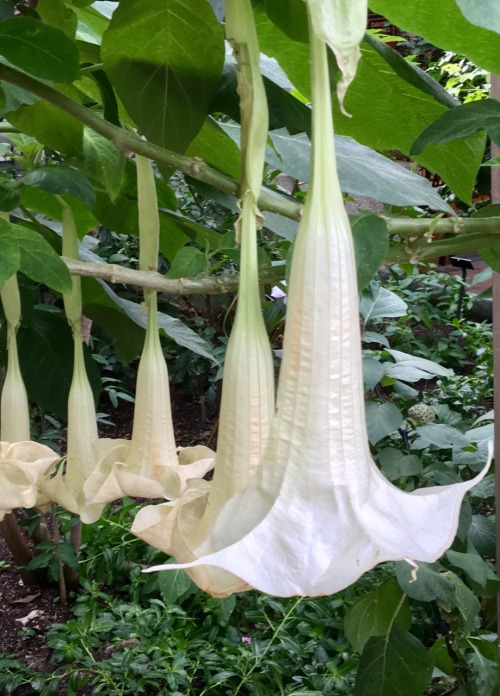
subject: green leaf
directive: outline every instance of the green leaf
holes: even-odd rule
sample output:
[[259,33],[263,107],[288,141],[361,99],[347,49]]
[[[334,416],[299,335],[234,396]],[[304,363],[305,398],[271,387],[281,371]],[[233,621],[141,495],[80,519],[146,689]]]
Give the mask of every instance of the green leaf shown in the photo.
[[125,165],[125,155],[113,145],[110,141],[96,133],[91,128],[84,128],[84,134],[83,145],[84,163],[85,171],[90,177],[102,182],[110,199],[114,202],[119,192]]
[[371,444],[373,445],[388,435],[396,431],[401,425],[403,421],[403,416],[400,410],[393,403],[379,403],[372,401],[367,401],[365,405],[366,409],[366,413],[368,436]]
[[500,7],[496,0],[469,0],[456,0],[460,10],[469,23],[500,34]]
[[74,37],[77,25],[77,17],[73,10],[67,6],[66,0],[38,0],[36,11],[44,19],[46,23],[51,25],[61,30],[71,39]]
[[484,587],[488,579],[488,567],[484,560],[478,554],[466,553],[461,553],[450,549],[446,554],[446,556],[451,565],[464,571],[471,579],[482,587]]
[[83,125],[71,116],[46,101],[40,100],[33,104],[22,106],[18,109],[8,114],[8,121],[22,132],[35,138],[48,148],[74,156],[81,156],[83,139]]
[[374,591],[359,598],[350,608],[346,614],[344,622],[344,628],[346,636],[355,651],[361,653],[367,641],[373,636],[382,636],[387,634],[395,621],[402,629],[409,629],[411,624],[411,614],[404,594],[394,577],[388,579]]
[[489,659],[483,656],[476,648],[473,653],[467,656],[467,661],[472,669],[472,682],[474,690],[474,696],[491,696],[498,691],[498,661]]
[[[138,234],[138,211],[137,200],[119,194],[113,203],[105,193],[96,191],[96,202],[93,211],[101,224],[120,234]],[[160,250],[168,260],[172,261],[178,251],[188,242],[189,238],[180,227],[170,216],[160,213]]]
[[376,359],[369,356],[363,356],[363,377],[365,388],[372,391],[385,375],[385,368],[383,363]]
[[370,294],[363,293],[360,303],[360,312],[364,319],[366,324],[370,321],[379,321],[386,318],[405,316],[408,310],[406,303],[393,292],[379,286],[375,285],[369,289],[371,290]]
[[17,67],[37,77],[57,82],[71,82],[79,76],[79,60],[77,48],[73,41],[61,30],[29,17],[14,17],[0,22],[0,54]]
[[32,186],[53,194],[61,194],[68,193],[76,199],[92,207],[95,200],[95,195],[91,185],[87,177],[81,171],[58,165],[47,165],[38,168],[27,174],[22,181],[26,185]]
[[442,115],[421,133],[412,145],[411,154],[420,154],[427,146],[440,144],[459,139],[481,131],[486,130],[490,136],[495,142],[500,143],[500,103],[490,99],[483,100],[464,104],[448,111]]
[[151,0],[122,0],[113,14],[109,27],[103,35],[102,46],[102,57],[108,76],[130,115],[149,140],[180,153],[184,152],[204,123],[211,99],[221,75],[224,57],[223,32],[207,0]]
[[430,683],[433,666],[432,658],[419,640],[411,634],[403,631],[394,626],[390,633],[386,636],[370,638],[361,656],[357,673],[353,696],[421,696],[426,690]]
[[[53,219],[61,222],[62,218],[62,209],[60,204],[53,195],[45,192],[40,189],[28,186],[24,186],[21,190],[23,205],[29,209],[40,213]],[[64,194],[62,196],[65,201],[72,209],[78,233],[81,238],[90,231],[96,228],[99,223],[90,208],[78,200]]]
[[[432,44],[446,50],[467,56],[474,63],[495,74],[500,74],[500,37],[490,30],[489,15],[485,10],[484,0],[468,0],[476,9],[475,14],[483,13],[483,21],[488,23],[488,27],[483,29],[467,21],[457,4],[457,0],[440,0],[439,5],[432,0],[375,0],[369,0],[370,10],[380,13],[393,24],[407,31],[422,37]],[[492,17],[493,27],[499,10],[495,0],[486,0],[488,5],[494,5],[498,8]]]
[[453,586],[453,594],[445,600],[441,600],[440,603],[449,612],[451,608],[456,607],[462,617],[464,624],[464,630],[467,632],[471,631],[475,618],[481,610],[481,605],[478,598],[475,595],[462,581],[455,573],[448,571],[444,574]]
[[465,436],[457,429],[445,424],[426,424],[428,425],[419,426],[415,429],[421,440],[418,449],[432,445],[440,449],[447,449],[457,447],[465,447],[470,443]]
[[397,51],[392,48],[387,44],[370,34],[365,34],[365,41],[380,54],[396,73],[400,77],[417,88],[431,96],[446,107],[451,108],[456,106],[460,103],[453,97],[434,79],[427,73],[412,62],[407,60]]
[[435,564],[429,564],[422,562],[418,562],[418,569],[416,572],[416,580],[413,576],[416,570],[406,561],[402,561],[395,564],[397,580],[403,591],[410,597],[419,601],[427,602],[437,600],[446,600],[450,598],[454,591],[454,587],[450,580],[443,573],[439,572],[439,566]]
[[[159,587],[163,600],[167,605],[174,606],[187,597],[197,592],[197,588],[186,573],[182,570],[175,570],[166,572],[160,572],[158,576]],[[176,563],[175,559],[171,558],[165,563],[169,565]]]
[[[68,323],[63,315],[34,308],[31,323],[26,327],[23,323],[18,332],[18,346],[21,367],[29,398],[48,411],[66,419],[67,411],[67,402],[73,367],[73,339]],[[101,386],[99,370],[85,345],[86,368],[95,398],[99,394]]]
[[[160,328],[173,340],[179,345],[183,346],[215,363],[212,347],[196,333],[180,320],[160,312],[158,314],[158,323]],[[145,329],[147,321],[143,307],[139,304],[119,297],[104,281],[98,280],[106,293],[115,303],[122,310],[139,326]]]
[[386,222],[380,217],[370,213],[351,217],[351,227],[355,247],[358,287],[361,291],[371,281],[386,255],[389,248],[389,235]]
[[39,97],[15,85],[10,84],[6,82],[1,82],[0,107],[0,112],[2,116],[19,108],[23,105],[28,105],[33,104],[39,100]]
[[[366,196],[387,203],[400,206],[413,205],[425,205],[435,209],[451,211],[447,204],[425,178],[405,169],[395,162],[348,137],[335,135],[335,143],[338,171],[342,191],[357,195]],[[310,149],[310,141],[306,134],[290,135],[283,129],[269,134],[278,155],[277,161],[271,163],[283,171],[302,181],[309,181]]]
[[0,218],[0,247],[1,251],[0,256],[0,290],[9,278],[16,273],[19,268],[20,262],[20,254],[19,245],[16,238],[12,233],[9,223]]
[[488,517],[481,515],[473,515],[469,532],[468,537],[480,555],[488,557],[495,557],[495,552],[496,538],[494,522]]
[[188,278],[196,276],[207,271],[207,260],[205,255],[201,251],[194,247],[184,247],[178,251],[166,276],[171,279]]
[[[432,96],[401,78],[397,73],[375,49],[364,41],[362,45],[362,56],[354,82],[350,85],[345,102],[345,108],[353,116],[350,120],[335,107],[335,123],[337,133],[352,137],[358,142],[381,151],[396,149],[408,155],[414,140],[424,128],[445,112],[446,107]],[[420,165],[432,171],[436,171],[461,199],[470,201],[471,194],[484,151],[485,135],[473,135],[465,141],[441,144],[427,148],[417,160]],[[306,97],[310,95],[309,62],[308,48],[305,44],[292,41],[275,26],[261,10],[257,9],[256,17],[261,50],[268,55],[276,58],[292,82]],[[417,6],[413,11],[417,15],[421,12]],[[436,8],[433,4],[433,19]]]
[[391,447],[386,447],[378,453],[377,458],[382,471],[387,478],[392,481],[396,480],[402,477],[419,475],[422,471],[422,463],[419,457],[415,455],[404,455],[401,451]]
[[186,153],[190,156],[197,157],[231,176],[235,178],[239,178],[240,172],[240,151],[234,142],[224,131],[217,122],[210,118],[205,120],[201,129],[189,146]]
[[42,283],[55,290],[62,293],[71,290],[72,284],[71,277],[65,264],[46,240],[40,234],[20,225],[12,224],[10,227],[14,234],[19,247],[20,255],[20,263],[19,270],[33,280],[37,282]]

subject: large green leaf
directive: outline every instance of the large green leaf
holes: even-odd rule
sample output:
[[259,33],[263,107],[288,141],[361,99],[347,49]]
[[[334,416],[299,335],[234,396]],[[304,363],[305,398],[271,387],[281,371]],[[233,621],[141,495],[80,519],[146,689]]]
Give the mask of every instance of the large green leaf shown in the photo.
[[19,246],[20,258],[20,271],[36,282],[42,283],[59,292],[68,292],[71,288],[71,278],[66,266],[51,246],[40,234],[20,225],[11,224],[10,228]]
[[425,602],[437,600],[443,601],[447,600],[453,595],[454,587],[450,580],[441,573],[438,566],[419,562],[417,571],[406,561],[396,562],[396,576],[399,584],[404,592],[414,599]]
[[374,275],[384,259],[389,247],[389,235],[386,222],[381,218],[370,213],[360,215],[351,217],[351,226],[355,247],[358,287],[361,291],[372,280]]
[[[446,107],[431,95],[400,77],[375,48],[363,41],[362,48],[362,59],[358,67],[357,76],[347,92],[345,108],[353,117],[348,119],[335,107],[336,133],[353,137],[358,142],[378,150],[396,149],[408,155],[414,140],[424,128],[446,111]],[[415,159],[418,163],[432,171],[436,171],[461,199],[470,201],[475,178],[483,157],[485,141],[484,135],[476,134],[463,141],[431,146]],[[277,59],[295,86],[307,97],[310,93],[308,45],[292,41],[271,22],[263,11],[258,9],[256,16],[260,43],[263,52]]]
[[235,178],[239,179],[240,173],[240,151],[231,138],[222,129],[218,123],[211,118],[207,118],[204,123],[203,126],[198,134],[188,147],[187,152],[188,155],[198,157],[211,165]]
[[87,205],[92,206],[95,200],[95,195],[92,187],[87,177],[81,171],[62,166],[54,165],[46,165],[29,172],[23,179],[24,184],[38,188],[48,193],[57,194],[62,194],[67,193]]
[[85,128],[83,142],[84,168],[86,172],[90,177],[102,182],[110,199],[114,201],[119,191],[125,164],[125,155],[113,145],[110,141],[96,133],[91,128]]
[[[73,341],[71,331],[63,314],[34,309],[30,324],[26,326],[22,325],[18,333],[18,345],[21,367],[29,398],[48,411],[65,419],[67,411],[67,402],[73,367]],[[99,371],[96,364],[92,359],[85,345],[86,368],[95,397],[98,396],[101,386]]]
[[81,156],[83,140],[83,125],[75,119],[48,102],[42,100],[30,105],[23,105],[15,111],[9,113],[7,117],[8,121],[22,132],[35,138],[44,145],[52,149],[70,155]]
[[497,0],[455,0],[467,21],[475,25],[500,34],[500,6]]
[[[60,204],[54,196],[40,189],[29,186],[23,186],[21,190],[23,205],[27,208],[47,216],[53,220],[62,221],[62,209]],[[98,221],[88,206],[73,197],[63,194],[62,197],[71,208],[75,219],[75,222],[79,236],[82,237],[87,233],[97,227]]]
[[0,22],[0,54],[17,67],[38,77],[56,82],[70,82],[77,78],[79,73],[78,51],[73,41],[61,30],[36,20],[30,17],[17,17],[12,19],[8,19]]
[[39,0],[37,4],[37,11],[46,23],[51,25],[61,30],[71,39],[74,37],[77,25],[77,17],[73,10],[67,6],[66,0]]
[[[158,314],[158,325],[174,342],[212,361],[215,361],[212,348],[207,342],[180,320],[160,312]],[[139,326],[145,329],[147,322],[147,316],[142,305],[122,298],[115,293],[104,281],[98,280],[106,293],[114,302],[116,306],[123,310],[129,318]]]
[[[96,202],[93,210],[100,223],[106,227],[120,234],[138,234],[138,211],[137,200],[119,194],[113,202],[105,193],[97,191]],[[172,261],[178,251],[185,245],[189,238],[175,222],[172,218],[166,215],[160,215],[160,250],[168,260]]]
[[426,691],[431,679],[433,666],[433,659],[419,640],[412,634],[402,631],[395,625],[388,635],[380,637],[372,637],[366,645],[360,659],[354,690],[354,696],[422,696]]
[[[451,211],[448,205],[424,177],[417,175],[370,148],[360,144],[351,138],[337,135],[335,141],[338,171],[342,190],[349,193],[369,197],[387,203],[400,206],[413,205],[425,205],[435,209]],[[284,130],[270,132],[270,137],[279,156],[276,161],[276,165],[280,165],[283,171],[302,181],[309,181],[310,151],[310,141],[306,134],[290,135]]]
[[422,132],[415,141],[411,149],[411,154],[420,154],[427,146],[439,144],[469,136],[485,129],[494,141],[500,144],[500,102],[489,99],[473,102],[462,105],[448,111],[442,115]]
[[396,431],[401,425],[403,421],[403,416],[397,405],[390,403],[379,403],[372,401],[367,401],[365,405],[368,435],[370,441],[373,446],[380,440]]
[[[424,38],[435,46],[467,56],[474,63],[496,74],[500,74],[500,36],[492,31],[478,27],[467,20],[458,7],[457,0],[440,0],[438,4],[433,0],[375,0],[369,0],[370,8],[388,19],[394,25]],[[483,11],[484,23],[490,19],[484,8],[484,3],[477,0],[469,0],[476,9],[475,15]],[[492,18],[493,24],[498,11],[497,0],[488,0],[497,6],[497,11]]]
[[103,35],[102,58],[109,77],[130,115],[149,140],[178,152],[184,152],[204,123],[211,99],[221,75],[224,57],[223,32],[207,0],[123,0],[113,14],[109,27]]
[[371,636],[379,636],[386,635],[391,628],[394,621],[403,629],[409,629],[411,624],[411,616],[408,604],[402,591],[394,577],[389,578],[374,591],[360,597],[350,608],[346,614],[344,621],[344,628],[346,636],[353,648],[360,653]]
[[16,273],[20,264],[20,252],[18,243],[16,238],[12,233],[9,223],[0,218],[0,247],[1,251],[0,256],[0,289],[2,288],[6,280]]

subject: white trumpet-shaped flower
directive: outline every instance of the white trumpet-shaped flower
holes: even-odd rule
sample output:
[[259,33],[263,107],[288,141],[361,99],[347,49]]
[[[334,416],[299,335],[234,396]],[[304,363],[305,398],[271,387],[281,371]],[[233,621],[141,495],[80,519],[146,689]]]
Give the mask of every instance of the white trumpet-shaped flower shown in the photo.
[[122,458],[115,461],[103,460],[86,482],[85,489],[87,500],[94,503],[110,501],[127,495],[146,498],[176,499],[185,488],[189,479],[201,478],[213,467],[214,453],[207,447],[186,448],[177,455],[172,422],[168,372],[158,333],[156,293],[147,295],[148,319],[144,348],[138,369],[132,438]]
[[55,452],[45,445],[30,441],[30,423],[28,399],[19,364],[16,335],[21,316],[20,296],[16,276],[12,276],[5,283],[0,293],[7,324],[7,336],[8,362],[5,381],[2,390],[0,412],[0,521],[12,510],[19,507],[32,508],[38,501],[37,483],[40,478],[59,457]]
[[[40,484],[41,493],[48,502],[58,503],[74,514],[79,515],[84,523],[93,523],[100,517],[104,504],[89,504],[85,498],[84,485],[96,467],[102,464],[111,466],[114,461],[123,457],[123,450],[128,447],[128,440],[99,439],[94,398],[85,367],[81,321],[82,315],[81,285],[79,278],[72,278],[72,290],[64,294],[65,313],[72,330],[74,347],[73,375],[68,398],[67,457],[51,469]],[[72,210],[62,199],[58,197],[62,207],[63,221],[63,254],[71,258],[78,258],[78,238]]]
[[94,398],[88,379],[85,367],[81,334],[75,331],[74,344],[74,360],[73,375],[68,400],[67,455],[45,478],[41,485],[42,492],[48,500],[59,504],[80,517],[83,522],[89,524],[96,521],[101,515],[104,504],[87,504],[84,492],[84,484],[98,465],[103,462],[115,461],[123,456],[123,450],[128,448],[128,442],[123,440],[99,439]]
[[[189,479],[200,479],[213,467],[214,453],[206,447],[185,448],[177,455],[172,419],[168,370],[163,354],[159,334],[157,314],[157,292],[146,290],[144,294],[144,303],[147,309],[147,329],[137,377],[132,438],[126,456],[117,461],[103,460],[86,482],[84,490],[89,503],[103,503],[128,495],[146,498],[159,498],[176,499],[185,490]],[[159,246],[159,219],[155,179],[150,160],[137,155],[136,161],[137,169],[140,249],[139,266],[143,271],[156,269]]]
[[336,172],[327,62],[325,45],[312,34],[311,41],[313,80],[313,154],[311,186],[296,239],[289,288],[287,320],[276,411],[263,457],[245,490],[228,501],[217,515],[210,542],[214,552],[187,564],[158,566],[149,570],[184,568],[213,565],[236,575],[252,587],[276,596],[329,594],[341,590],[382,561],[407,559],[432,563],[451,545],[457,528],[460,507],[464,494],[485,475],[485,470],[474,479],[448,486],[427,488],[405,493],[384,479],[370,455],[366,430],[355,260],[351,233]]
[[[260,460],[268,436],[270,423],[274,413],[274,375],[271,349],[262,315],[259,291],[256,236],[258,212],[256,202],[261,187],[268,119],[266,99],[259,71],[259,53],[250,3],[246,0],[229,0],[226,5],[226,25],[229,38],[240,61],[238,80],[242,118],[242,190],[241,215],[237,228],[241,242],[240,284],[235,319],[226,352],[214,478],[211,482],[191,481],[179,500],[156,506],[147,506],[138,512],[131,531],[154,546],[184,562],[192,561],[214,550],[211,544],[211,529],[218,513],[225,503],[246,487]],[[217,597],[250,588],[238,575],[212,566],[200,566],[187,571],[198,586]]]

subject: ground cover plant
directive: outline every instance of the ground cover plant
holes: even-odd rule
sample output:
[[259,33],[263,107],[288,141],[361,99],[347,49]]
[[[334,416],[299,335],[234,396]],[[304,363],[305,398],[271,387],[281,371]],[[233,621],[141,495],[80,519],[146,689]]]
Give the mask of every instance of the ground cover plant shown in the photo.
[[[462,54],[446,64],[479,65],[472,101],[468,81],[440,84],[388,46],[381,32],[365,34],[367,2],[319,1],[122,0],[118,2],[7,2],[0,18],[0,70],[3,128],[0,237],[5,379],[1,406],[0,529],[26,586],[56,586],[61,606],[71,599],[73,608],[40,639],[39,613],[19,617],[22,629],[2,616],[4,637],[42,646],[46,662],[23,661],[10,649],[0,659],[1,687],[8,693],[345,694],[389,696],[451,693],[491,696],[498,688],[495,612],[493,473],[486,473],[493,433],[491,327],[458,318],[453,294],[429,300],[435,273],[411,270],[449,254],[476,250],[496,269],[497,206],[484,200],[484,180],[495,166],[498,104],[485,96],[484,70],[497,71],[499,12],[488,4],[482,14],[455,0],[440,8],[373,0],[369,8],[440,49]],[[170,404],[188,396],[201,423],[178,450]],[[376,199],[375,213],[345,214],[343,194]],[[439,190],[413,170],[420,166],[440,176]],[[389,268],[389,283],[373,277],[382,263]],[[413,158],[412,170],[396,163]]]

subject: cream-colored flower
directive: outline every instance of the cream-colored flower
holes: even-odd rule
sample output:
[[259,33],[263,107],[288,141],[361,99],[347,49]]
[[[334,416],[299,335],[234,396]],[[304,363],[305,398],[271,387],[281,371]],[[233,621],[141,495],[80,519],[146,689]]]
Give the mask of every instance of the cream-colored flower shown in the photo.
[[[186,490],[177,501],[156,506],[148,506],[139,511],[132,528],[133,533],[181,561],[191,561],[211,551],[211,531],[218,512],[231,497],[244,489],[258,464],[266,443],[274,410],[274,375],[271,349],[262,316],[258,280],[258,265],[256,240],[257,220],[260,216],[256,203],[261,187],[268,119],[266,99],[259,70],[259,52],[250,2],[229,0],[226,5],[226,25],[228,37],[240,62],[238,86],[242,116],[242,184],[241,217],[236,228],[241,242],[241,258],[240,281],[237,309],[225,359],[217,451],[213,482],[190,481]],[[238,576],[215,567],[201,566],[186,571],[198,586],[217,597],[250,588]]]
[[[118,461],[103,460],[85,483],[86,500],[90,503],[104,503],[127,495],[146,498],[158,498],[175,499],[186,489],[187,482],[194,478],[200,479],[213,468],[214,453],[207,448],[187,448],[177,455],[172,419],[168,370],[162,350],[159,333],[157,314],[157,293],[146,289],[144,293],[144,303],[147,310],[147,329],[137,376],[133,431],[129,448]],[[140,253],[139,264],[141,271],[156,269],[159,247],[159,219],[155,179],[150,160],[137,155],[136,160],[137,169]]]
[[20,507],[29,508],[34,507],[38,500],[37,484],[39,480],[52,464],[59,459],[58,455],[47,446],[30,441],[30,417],[27,393],[21,373],[18,356],[16,335],[21,316],[20,296],[16,276],[12,276],[5,283],[0,293],[2,303],[7,323],[7,336],[8,362],[5,381],[2,389],[0,411],[0,521],[14,509]]
[[336,172],[327,62],[325,45],[313,35],[311,41],[313,80],[313,147],[312,182],[295,245],[288,297],[287,322],[278,392],[277,411],[262,459],[245,490],[228,501],[217,515],[209,543],[215,551],[188,564],[158,566],[149,570],[185,568],[213,565],[236,575],[252,587],[276,596],[331,594],[345,588],[378,563],[391,560],[435,561],[453,543],[463,495],[485,475],[485,470],[474,479],[449,486],[425,488],[406,494],[387,481],[375,465],[370,454],[366,430],[355,260],[351,233]]

